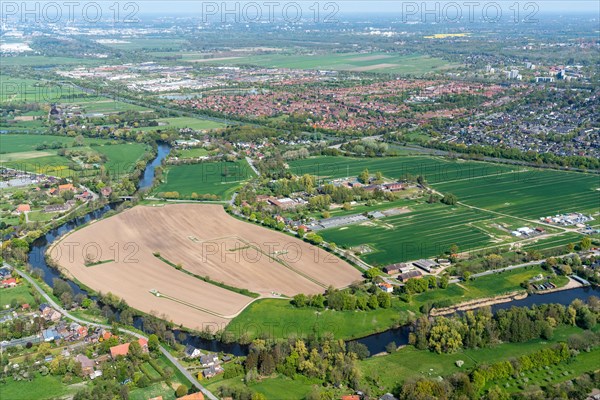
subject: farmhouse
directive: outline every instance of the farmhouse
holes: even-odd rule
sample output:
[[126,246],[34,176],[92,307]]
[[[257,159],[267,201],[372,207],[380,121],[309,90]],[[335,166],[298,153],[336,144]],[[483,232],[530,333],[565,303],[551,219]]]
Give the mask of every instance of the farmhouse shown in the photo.
[[393,291],[393,286],[390,284],[386,282],[382,282],[377,285],[382,291],[389,293],[392,293]]
[[[120,355],[124,356],[128,354],[130,343],[126,343],[118,345],[117,345],[110,348],[111,357],[114,359],[118,356]],[[139,337],[138,342],[142,350],[142,352],[147,353],[148,353],[148,342],[146,339],[140,338]]]
[[423,259],[413,262],[412,264],[417,267],[429,273],[431,272],[432,268],[436,268],[440,265],[439,264],[431,260]]
[[198,392],[190,394],[177,398],[177,400],[204,400],[204,396],[202,392]]
[[68,210],[69,208],[67,204],[56,204],[54,205],[49,205],[44,208],[44,212],[46,213],[63,212]]
[[384,187],[387,190],[391,192],[395,192],[403,190],[405,188],[403,184],[401,183],[388,183],[390,184],[385,184]]
[[397,277],[401,282],[405,282],[410,279],[418,279],[422,278],[423,274],[419,271],[417,270],[413,270],[401,274]]

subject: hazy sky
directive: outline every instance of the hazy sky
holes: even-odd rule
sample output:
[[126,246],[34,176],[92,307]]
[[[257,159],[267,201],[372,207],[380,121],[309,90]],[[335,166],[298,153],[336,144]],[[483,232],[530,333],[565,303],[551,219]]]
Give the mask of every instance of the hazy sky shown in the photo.
[[[513,4],[518,3],[522,9],[529,3],[534,3],[538,6],[541,13],[549,12],[570,13],[585,13],[600,18],[600,1],[596,0],[540,0],[536,1],[522,0],[497,0],[493,1],[481,0],[431,1],[427,0],[429,7],[433,7],[433,3],[440,3],[443,7],[444,3],[455,3],[462,7],[466,3],[470,2],[477,3],[482,6],[487,3],[495,3],[500,4],[502,8],[508,10]],[[334,0],[295,1],[300,4],[307,7],[314,3],[318,3],[322,7],[331,2],[337,4],[340,12],[349,13],[355,13],[401,11],[404,5],[411,3],[421,6],[422,0],[413,1],[393,0]],[[179,0],[173,1],[144,0],[135,2],[140,5],[140,11],[151,12],[178,13],[185,13],[202,9],[203,4],[209,3],[222,4],[221,0],[212,1],[192,0],[183,1]],[[270,1],[281,5],[292,1],[282,0],[255,0],[254,3],[261,5]],[[248,3],[248,1],[236,1],[241,4]],[[234,1],[225,1],[230,4]]]

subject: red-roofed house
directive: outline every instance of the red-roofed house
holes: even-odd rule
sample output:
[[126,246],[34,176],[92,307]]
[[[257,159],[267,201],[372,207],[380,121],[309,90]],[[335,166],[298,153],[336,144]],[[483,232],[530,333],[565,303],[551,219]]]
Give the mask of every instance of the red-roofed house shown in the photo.
[[146,353],[148,352],[148,340],[147,340],[143,338],[139,338],[138,341],[139,344],[143,352]]
[[19,204],[16,210],[17,215],[18,214],[24,213],[26,212],[30,212],[31,210],[30,205],[28,204]]
[[70,184],[66,184],[60,185],[58,187],[59,192],[70,191],[75,191],[73,184],[68,183]]
[[177,398],[177,400],[204,400],[204,396],[201,392],[197,392],[192,394],[187,395]]
[[9,278],[1,281],[1,283],[3,287],[13,287],[17,285],[17,282],[15,278]]
[[360,400],[360,396],[358,395],[346,395],[341,397],[341,400]]
[[130,343],[125,343],[123,344],[118,345],[111,347],[110,348],[110,353],[112,358],[116,360],[116,357],[120,355],[123,356],[127,355],[129,349]]

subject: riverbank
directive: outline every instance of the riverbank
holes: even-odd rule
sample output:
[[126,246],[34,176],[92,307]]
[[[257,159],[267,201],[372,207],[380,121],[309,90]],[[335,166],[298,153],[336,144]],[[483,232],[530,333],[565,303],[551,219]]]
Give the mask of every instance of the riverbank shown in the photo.
[[447,315],[462,311],[466,311],[499,304],[506,303],[527,298],[528,293],[519,291],[503,295],[491,297],[492,298],[484,298],[473,300],[448,307],[436,309],[432,309],[429,314],[429,315],[434,317]]

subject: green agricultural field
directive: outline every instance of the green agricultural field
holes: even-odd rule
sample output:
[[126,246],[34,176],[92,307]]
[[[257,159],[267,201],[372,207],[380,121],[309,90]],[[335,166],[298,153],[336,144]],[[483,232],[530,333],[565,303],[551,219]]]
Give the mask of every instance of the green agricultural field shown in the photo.
[[[84,93],[70,85],[49,81],[24,78],[5,75],[0,75],[0,103],[5,102],[15,102],[15,101],[43,103],[48,104],[67,100]],[[2,58],[3,66],[6,59]]]
[[425,176],[429,183],[435,183],[449,181],[467,181],[475,179],[484,180],[488,177],[508,173],[519,168],[497,164],[444,159],[440,157],[416,156],[405,156],[382,158],[363,158],[318,156],[289,162],[290,170],[297,175],[310,174],[324,180],[349,177],[356,177],[367,168],[372,175],[379,170],[386,178],[397,179],[406,174]]
[[442,59],[421,55],[402,55],[383,53],[346,53],[344,54],[303,54],[299,55],[285,54],[253,55],[255,56],[223,58],[215,57],[214,61],[198,55],[190,54],[183,54],[184,60],[192,62],[201,62],[222,64],[255,65],[266,67],[283,68],[339,70],[348,71],[421,75],[447,69],[455,66]]
[[278,338],[284,338],[294,334],[305,337],[314,333],[332,332],[339,339],[352,339],[366,336],[375,332],[381,331],[406,322],[408,315],[398,300],[394,300],[392,308],[367,311],[346,311],[324,310],[319,311],[313,308],[297,308],[291,305],[288,300],[272,299],[263,299],[253,303],[248,307],[226,327],[226,332],[236,337],[245,334],[251,339],[266,335]]
[[128,43],[104,43],[103,46],[111,47],[123,50],[154,50],[158,49],[163,50],[169,50],[176,51],[180,49],[188,43],[188,41],[184,39],[172,38],[127,38],[125,39],[119,39]]
[[576,244],[580,242],[585,235],[573,232],[567,232],[567,233],[560,235],[547,238],[541,239],[530,244],[524,245],[523,249],[527,251],[530,250],[535,249],[539,250],[563,247],[570,243]]
[[458,206],[457,207],[440,204],[421,204],[413,206],[409,206],[410,212],[364,223],[319,231],[319,233],[325,240],[347,248],[366,244],[373,250],[360,256],[368,263],[382,266],[396,262],[412,260],[436,256],[448,250],[452,244],[457,244],[461,251],[470,251],[493,243],[490,237],[480,230],[469,224],[491,218],[487,213]]
[[444,192],[450,192],[456,195],[460,201],[466,204],[518,217],[536,219],[561,213],[572,212],[595,213],[600,211],[600,181],[597,175],[562,171],[529,169],[528,171],[501,175],[490,176],[483,179],[471,180],[450,180],[446,182],[440,181],[432,182],[435,189]]
[[253,171],[245,160],[233,162],[215,162],[187,165],[169,166],[166,172],[166,181],[158,186],[155,193],[166,192],[178,192],[181,197],[190,197],[192,193],[203,194],[213,194],[218,196],[222,199],[230,198],[233,193],[242,183],[255,176]]
[[[370,385],[375,381],[383,393],[391,390],[408,379],[422,377],[433,378],[450,375],[456,372],[467,372],[476,365],[482,363],[490,364],[533,352],[565,340],[569,335],[581,332],[581,329],[570,326],[561,326],[556,329],[552,340],[537,339],[524,343],[504,343],[490,348],[465,350],[452,354],[438,354],[425,350],[418,350],[411,346],[403,348],[392,354],[381,357],[373,357],[359,362],[359,367],[362,373],[364,383]],[[454,363],[458,360],[464,361],[464,365],[460,368]]]
[[147,127],[137,128],[137,130],[146,131],[150,131],[163,130],[171,128],[189,128],[197,130],[209,130],[213,129],[222,128],[226,126],[224,124],[210,120],[199,119],[188,117],[177,117],[173,118],[164,118],[156,120],[160,123],[164,123],[164,125],[155,126]]
[[23,55],[15,57],[2,57],[0,63],[4,66],[16,66],[39,67],[57,67],[69,65],[70,66],[91,66],[105,64],[106,60],[95,58],[82,58],[60,57],[38,56]]
[[[57,155],[57,150],[53,149],[36,150],[37,145],[45,143],[49,144],[56,143],[66,144],[68,148],[72,148],[74,138],[63,136],[39,135],[22,135],[6,134],[0,136],[0,147],[2,151],[0,158],[1,165],[11,168],[63,177],[78,175],[88,176],[96,174],[97,170],[78,171],[68,157]],[[104,145],[107,140],[84,138],[85,146],[75,148],[92,153],[98,153],[106,155],[107,159],[105,166],[113,175],[120,175],[125,174],[131,171],[135,164],[144,154],[147,150],[147,146],[139,143],[130,144],[126,143],[122,144]]]

